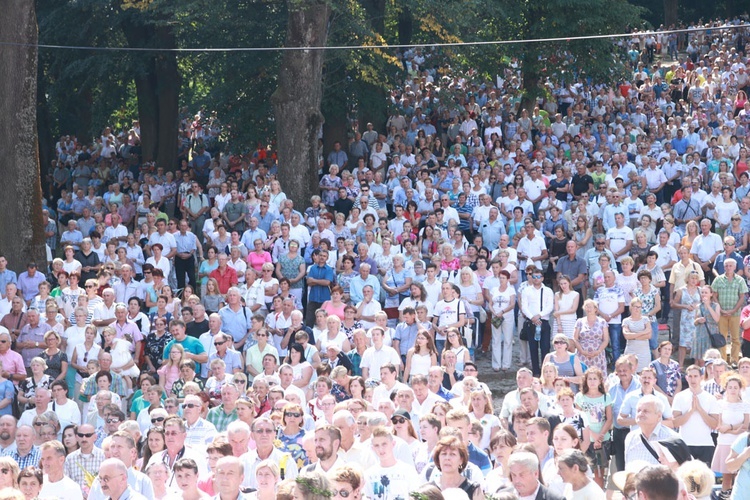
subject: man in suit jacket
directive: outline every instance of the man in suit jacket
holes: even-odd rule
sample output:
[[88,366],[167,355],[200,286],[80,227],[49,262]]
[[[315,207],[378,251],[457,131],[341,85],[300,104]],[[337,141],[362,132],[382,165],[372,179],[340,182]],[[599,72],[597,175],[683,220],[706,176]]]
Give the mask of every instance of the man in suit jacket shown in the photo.
[[543,500],[564,500],[565,497],[548,489],[539,482],[539,460],[535,454],[528,452],[518,452],[511,455],[509,459],[509,464],[510,478],[518,496],[522,500],[526,499]]

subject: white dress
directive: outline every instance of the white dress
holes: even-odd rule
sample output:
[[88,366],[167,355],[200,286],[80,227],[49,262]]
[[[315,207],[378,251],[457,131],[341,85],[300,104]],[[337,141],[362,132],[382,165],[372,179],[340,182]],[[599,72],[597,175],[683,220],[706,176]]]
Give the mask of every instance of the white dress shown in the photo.
[[[559,321],[562,326],[562,331],[569,340],[573,338],[575,323],[577,319],[576,312],[564,315],[559,318]],[[559,300],[560,310],[565,311],[571,309],[575,300],[576,296],[580,296],[578,292],[573,290],[566,294],[559,294],[560,299]],[[560,332],[557,325],[558,320],[555,319],[552,334],[554,335]]]
[[416,353],[411,356],[411,363],[410,378],[416,375],[423,375],[427,376],[429,372],[429,368],[432,366],[431,356],[429,353],[421,355]]

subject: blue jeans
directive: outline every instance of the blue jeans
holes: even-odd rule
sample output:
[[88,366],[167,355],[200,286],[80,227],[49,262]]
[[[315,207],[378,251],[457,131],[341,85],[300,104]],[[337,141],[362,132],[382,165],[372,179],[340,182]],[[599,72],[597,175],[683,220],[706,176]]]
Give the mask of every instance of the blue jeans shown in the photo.
[[652,351],[658,347],[658,334],[659,336],[658,328],[659,324],[658,321],[652,321],[651,324],[652,331],[652,335],[649,341],[649,346]]
[[438,363],[442,362],[441,361],[441,357],[443,350],[444,350],[446,341],[444,340],[435,340],[436,347],[438,355]]
[[622,328],[621,324],[609,324],[608,328],[610,340],[612,347],[613,352],[614,360],[617,361],[622,353],[622,346],[624,343],[622,337]]
[[542,325],[540,341],[534,340],[533,332],[528,341],[532,367],[533,376],[541,376],[540,356],[540,347],[541,349],[541,360],[544,360],[545,356],[550,352],[550,341],[551,329],[548,321],[542,319]]

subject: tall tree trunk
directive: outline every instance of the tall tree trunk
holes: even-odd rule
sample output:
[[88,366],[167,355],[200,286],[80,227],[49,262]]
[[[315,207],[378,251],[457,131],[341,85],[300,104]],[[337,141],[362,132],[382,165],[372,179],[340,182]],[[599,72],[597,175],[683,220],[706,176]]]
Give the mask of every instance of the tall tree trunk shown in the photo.
[[0,157],[0,174],[3,180],[0,186],[0,252],[6,256],[12,269],[23,271],[28,260],[37,260],[40,270],[46,270],[46,258],[44,232],[42,225],[41,190],[36,122],[37,84],[37,49],[38,31],[35,9],[35,2],[26,0],[6,0],[0,20],[0,28],[4,41],[23,45],[6,45],[0,52],[0,115],[4,117],[0,122],[0,151],[4,152]]
[[380,35],[384,35],[385,31],[386,0],[360,0],[360,4],[364,9],[368,18],[368,22],[374,32]]
[[[175,171],[177,167],[177,153],[179,101],[181,82],[175,53],[162,53],[155,58],[155,72],[157,85],[156,90],[158,101],[158,131],[156,159],[158,165],[164,167],[166,171]],[[175,36],[171,27],[160,27],[156,29],[161,47],[176,48]]]
[[54,150],[55,148],[55,140],[52,134],[50,113],[46,96],[46,88],[42,65],[39,63],[38,73],[38,77],[36,125],[39,142],[40,169],[42,173],[41,177],[44,195],[52,194],[49,192],[50,184],[48,177],[52,171],[51,163],[55,158]]
[[664,26],[669,29],[669,28],[676,27],[678,20],[678,8],[679,0],[663,0],[664,16]]
[[[279,85],[272,96],[278,141],[279,174],[284,183],[286,195],[293,200],[297,208],[306,206],[311,196],[318,193],[318,152],[317,141],[320,128],[324,120],[320,109],[322,98],[322,75],[324,50],[307,51],[285,51],[279,73]],[[326,2],[311,0],[287,0],[287,7],[289,9],[286,46],[325,46],[327,38],[327,25],[330,11]]]
[[[177,146],[178,104],[180,88],[180,76],[178,71],[175,53],[160,53],[155,55],[147,53],[135,60],[139,66],[135,71],[136,94],[138,101],[139,120],[141,128],[141,144],[143,161],[155,161],[166,170],[176,170]],[[144,40],[152,40],[158,48],[176,48],[176,41],[171,27],[161,27],[139,26],[132,23],[123,24],[123,30],[130,46],[142,46]]]

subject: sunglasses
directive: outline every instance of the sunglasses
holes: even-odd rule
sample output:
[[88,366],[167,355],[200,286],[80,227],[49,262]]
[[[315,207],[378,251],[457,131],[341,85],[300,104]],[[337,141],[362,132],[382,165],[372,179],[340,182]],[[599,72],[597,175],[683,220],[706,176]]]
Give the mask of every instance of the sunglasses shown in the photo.
[[36,427],[40,427],[46,424],[45,423],[45,422],[37,422],[32,425]]
[[265,428],[262,429],[257,429],[254,431],[253,432],[257,434],[274,434],[276,430]]
[[340,497],[344,498],[348,498],[352,492],[346,491],[348,490],[331,490],[330,492],[332,497],[340,496]]
[[88,289],[93,288],[97,288],[96,286],[92,285],[86,285],[85,288]]
[[539,274],[535,274],[531,276],[533,277],[531,278],[536,279],[541,279],[543,276]]
[[120,419],[118,418],[108,418],[110,419],[106,419],[106,423],[110,424],[113,423],[119,423],[120,421]]
[[226,342],[227,341],[223,341],[219,342],[216,342],[212,345],[216,346],[220,346],[225,344]]
[[190,409],[194,408],[198,408],[201,406],[198,404],[192,403],[188,403],[183,405],[184,408],[190,408]]
[[287,412],[283,415],[295,418],[298,418],[302,416],[302,414],[298,412]]
[[79,433],[81,432],[77,433],[77,437],[82,438],[89,438],[95,435],[95,433]]
[[566,344],[567,346],[567,342],[563,340],[557,340],[559,341],[555,341],[552,343],[556,345],[561,344]]
[[391,420],[393,424],[401,424],[406,422],[406,419],[403,417],[393,417]]
[[257,336],[255,337],[268,337],[268,335],[266,334],[259,333],[255,335]]
[[165,419],[165,417],[157,417],[152,419],[151,418],[151,423],[154,424],[163,422]]

